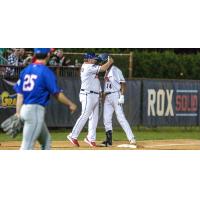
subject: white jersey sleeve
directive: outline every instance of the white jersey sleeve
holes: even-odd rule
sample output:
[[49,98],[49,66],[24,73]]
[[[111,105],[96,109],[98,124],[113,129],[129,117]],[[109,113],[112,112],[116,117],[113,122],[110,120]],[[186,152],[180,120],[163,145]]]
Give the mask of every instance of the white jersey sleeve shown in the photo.
[[116,79],[119,83],[124,82],[125,82],[125,79],[123,75],[121,70],[118,68],[116,68],[116,73],[115,77]]
[[90,73],[94,74],[98,74],[100,70],[100,66],[98,65],[91,65],[88,70]]

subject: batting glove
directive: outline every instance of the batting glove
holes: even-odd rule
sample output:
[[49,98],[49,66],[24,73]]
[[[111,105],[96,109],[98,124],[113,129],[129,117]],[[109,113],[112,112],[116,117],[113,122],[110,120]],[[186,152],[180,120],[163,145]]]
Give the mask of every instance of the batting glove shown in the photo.
[[120,104],[124,104],[124,95],[120,95],[120,99],[119,97],[118,102]]

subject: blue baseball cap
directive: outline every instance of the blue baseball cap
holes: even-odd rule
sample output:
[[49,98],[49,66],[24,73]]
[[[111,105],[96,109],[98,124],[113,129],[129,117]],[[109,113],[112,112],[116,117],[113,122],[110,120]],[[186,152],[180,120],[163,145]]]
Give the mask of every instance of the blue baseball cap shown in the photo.
[[34,53],[37,54],[47,54],[52,50],[49,48],[34,48]]
[[85,53],[84,55],[84,59],[93,59],[97,60],[98,58],[95,53]]

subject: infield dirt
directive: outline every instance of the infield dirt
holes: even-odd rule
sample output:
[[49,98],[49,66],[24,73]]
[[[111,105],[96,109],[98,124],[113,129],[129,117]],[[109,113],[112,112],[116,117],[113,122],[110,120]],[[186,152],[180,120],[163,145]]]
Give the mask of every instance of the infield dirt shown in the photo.
[[[127,144],[127,142],[125,141],[121,141],[113,142],[113,146],[111,147],[95,147],[97,148],[90,147],[85,143],[82,141],[78,142],[80,143],[80,148],[74,147],[67,141],[53,141],[52,144],[52,150],[200,150],[200,140],[179,139],[177,140],[151,140],[141,141],[137,142],[137,147],[136,149],[128,148],[120,148],[116,146],[123,144]],[[19,149],[21,142],[19,141],[8,141],[6,142],[0,142],[0,150],[15,150]],[[37,143],[35,149],[39,149],[39,145]],[[101,142],[97,142],[98,145]]]

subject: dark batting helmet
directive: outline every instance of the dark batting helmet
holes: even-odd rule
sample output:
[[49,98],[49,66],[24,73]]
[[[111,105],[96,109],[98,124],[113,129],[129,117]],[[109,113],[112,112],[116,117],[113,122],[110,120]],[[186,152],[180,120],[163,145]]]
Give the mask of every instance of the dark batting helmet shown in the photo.
[[98,56],[98,61],[103,63],[108,61],[109,55],[107,53],[103,53]]

